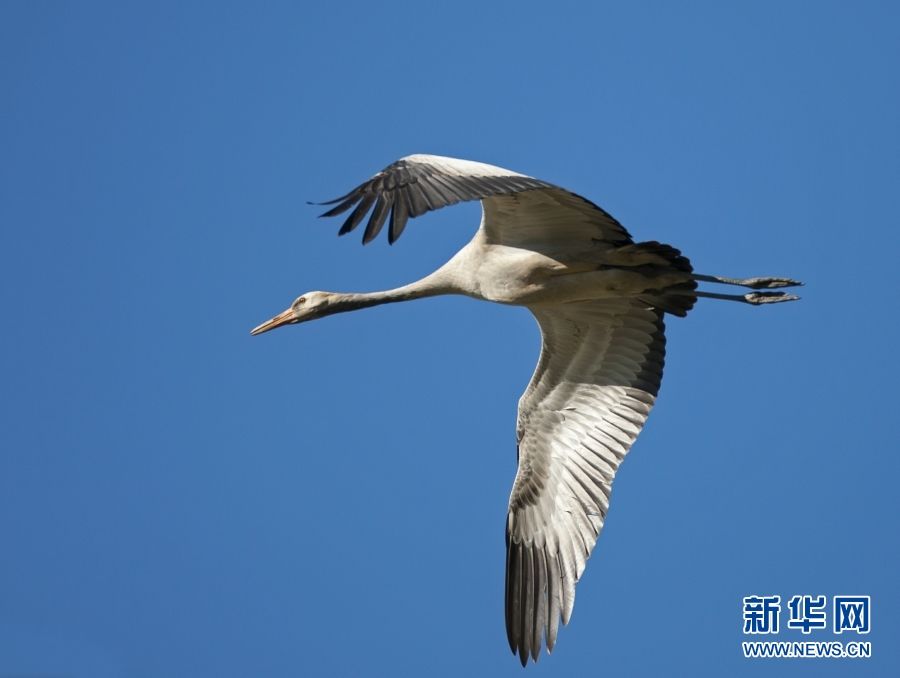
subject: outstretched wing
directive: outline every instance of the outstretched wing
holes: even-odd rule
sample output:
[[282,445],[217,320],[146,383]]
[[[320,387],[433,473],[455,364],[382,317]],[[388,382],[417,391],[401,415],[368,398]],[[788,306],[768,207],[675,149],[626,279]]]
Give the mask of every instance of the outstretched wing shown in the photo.
[[344,196],[321,204],[335,206],[321,215],[327,217],[339,215],[353,208],[338,232],[343,235],[357,228],[371,209],[363,237],[364,244],[376,238],[390,215],[388,239],[391,244],[401,235],[409,219],[459,202],[481,200],[485,211],[484,230],[497,242],[521,246],[533,240],[546,240],[548,232],[554,239],[571,239],[573,227],[589,240],[620,244],[631,242],[629,234],[615,219],[595,204],[553,184],[505,169],[482,163],[432,155],[411,155],[396,161]]
[[519,463],[507,517],[506,622],[509,644],[525,666],[529,655],[537,661],[543,636],[550,652],[555,644],[560,616],[566,625],[573,610],[575,587],[603,525],[615,473],[644,424],[658,392],[663,368],[665,346],[663,312],[634,300],[616,299],[559,305],[548,310],[532,309],[541,327],[543,344],[535,374],[520,401],[517,428]]

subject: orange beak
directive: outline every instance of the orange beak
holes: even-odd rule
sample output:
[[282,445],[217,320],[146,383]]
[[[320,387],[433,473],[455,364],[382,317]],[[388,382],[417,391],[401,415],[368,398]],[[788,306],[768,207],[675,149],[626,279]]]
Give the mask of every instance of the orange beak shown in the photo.
[[251,335],[256,335],[275,329],[279,327],[297,322],[294,315],[292,307],[288,309],[256,327],[250,331]]

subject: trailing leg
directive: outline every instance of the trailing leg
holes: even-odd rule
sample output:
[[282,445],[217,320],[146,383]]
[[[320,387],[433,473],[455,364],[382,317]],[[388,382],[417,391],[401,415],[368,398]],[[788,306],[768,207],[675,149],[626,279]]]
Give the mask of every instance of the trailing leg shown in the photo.
[[782,292],[753,292],[742,295],[736,294],[724,294],[701,291],[697,291],[694,293],[697,297],[701,297],[732,301],[754,305],[759,305],[789,301],[798,300],[799,296]]
[[710,282],[729,285],[743,286],[753,289],[769,289],[796,286],[802,286],[803,283],[789,278],[775,277],[757,277],[742,279],[729,278],[718,276],[698,274],[694,274],[693,277],[695,281]]

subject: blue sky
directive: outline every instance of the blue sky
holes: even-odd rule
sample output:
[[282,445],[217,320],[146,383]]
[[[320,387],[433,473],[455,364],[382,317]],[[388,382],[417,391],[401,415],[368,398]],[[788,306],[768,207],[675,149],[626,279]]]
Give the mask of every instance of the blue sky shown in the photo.
[[[604,205],[639,239],[665,240],[682,249],[702,273],[787,275],[807,281],[801,303],[759,309],[710,301],[669,324],[668,364],[658,405],[617,478],[608,522],[580,585],[574,614],[553,655],[526,670],[533,675],[898,675],[898,568],[897,279],[900,112],[898,11],[894,3],[457,3],[433,9],[419,3],[3,3],[0,7],[0,287],[4,319],[0,342],[0,674],[62,676],[523,675],[506,644],[502,613],[505,507],[515,470],[514,407],[536,363],[540,335],[527,311],[454,298],[432,299],[343,315],[253,338],[247,332],[308,289],[370,290],[403,284],[434,269],[472,236],[479,208],[470,204],[421,218],[395,246],[336,237],[337,223],[319,221],[305,201],[336,197],[399,156],[420,151],[483,160],[559,183]],[[756,593],[872,595],[872,660],[744,660],[741,655],[741,597]]]

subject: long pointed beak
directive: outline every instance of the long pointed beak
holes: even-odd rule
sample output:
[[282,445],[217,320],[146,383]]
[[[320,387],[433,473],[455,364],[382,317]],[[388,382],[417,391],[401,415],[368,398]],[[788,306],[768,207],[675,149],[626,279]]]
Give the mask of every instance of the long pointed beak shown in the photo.
[[288,309],[279,314],[251,330],[250,335],[256,335],[275,329],[284,325],[296,323],[296,321],[292,308],[288,308]]

